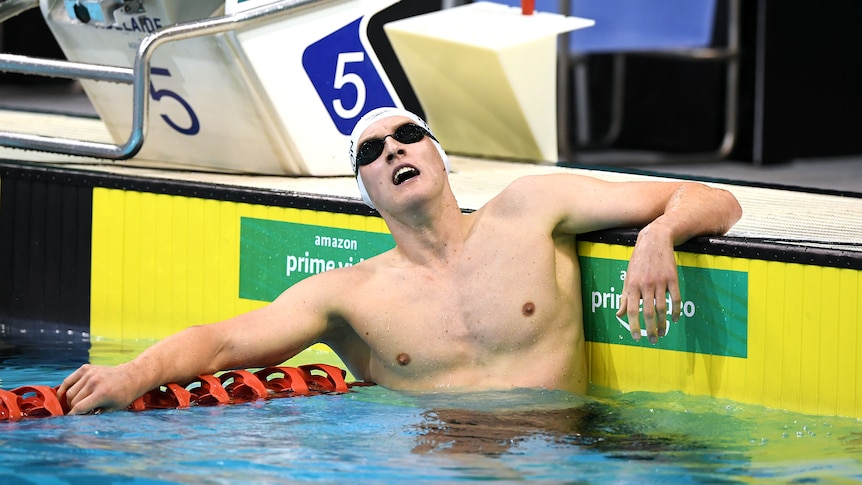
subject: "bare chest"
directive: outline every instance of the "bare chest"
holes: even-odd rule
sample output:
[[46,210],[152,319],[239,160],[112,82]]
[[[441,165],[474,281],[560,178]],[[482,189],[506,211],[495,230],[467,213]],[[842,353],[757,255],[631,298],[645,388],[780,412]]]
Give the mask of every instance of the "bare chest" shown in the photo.
[[492,361],[511,356],[522,355],[545,340],[554,338],[554,329],[569,318],[572,303],[560,295],[560,273],[553,249],[525,251],[523,247],[502,245],[498,247],[486,247],[483,252],[464,253],[458,263],[437,271],[424,268],[389,275],[379,278],[364,301],[373,302],[360,308],[354,325],[357,332],[370,348],[373,361],[392,372],[401,374],[432,375],[434,370],[467,367],[480,368]]

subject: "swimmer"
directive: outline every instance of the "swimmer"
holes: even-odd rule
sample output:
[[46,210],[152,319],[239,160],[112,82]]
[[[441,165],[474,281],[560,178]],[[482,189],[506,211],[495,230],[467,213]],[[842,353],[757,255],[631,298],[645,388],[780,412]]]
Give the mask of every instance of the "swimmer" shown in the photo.
[[187,383],[199,375],[230,369],[277,365],[317,342],[332,347],[356,378],[397,390],[414,391],[502,390],[516,388],[543,388],[585,393],[587,381],[580,275],[575,242],[578,234],[607,228],[640,227],[627,272],[618,315],[629,319],[633,339],[640,339],[639,303],[645,301],[642,316],[649,341],[655,343],[666,327],[666,295],[670,294],[672,320],[679,319],[681,300],[673,248],[694,236],[723,234],[741,217],[741,208],[731,193],[694,182],[609,182],[571,173],[522,177],[514,181],[477,211],[463,214],[449,185],[449,159],[423,120],[406,110],[385,107],[363,116],[352,133],[349,155],[363,200],[380,212],[397,244],[393,249],[353,266],[331,270],[300,281],[265,307],[219,322],[191,327],[158,342],[130,361],[116,366],[83,365],[64,380],[57,393],[68,401],[73,414],[123,409],[147,391],[168,382]]

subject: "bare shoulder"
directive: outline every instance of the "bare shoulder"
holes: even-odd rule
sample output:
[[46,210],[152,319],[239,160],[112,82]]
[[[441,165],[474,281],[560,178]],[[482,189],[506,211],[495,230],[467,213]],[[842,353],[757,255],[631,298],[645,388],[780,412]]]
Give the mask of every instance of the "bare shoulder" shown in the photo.
[[535,219],[546,219],[557,220],[577,206],[589,200],[606,182],[587,176],[571,173],[555,173],[553,174],[529,175],[515,179],[486,205],[487,212],[507,217],[522,215]]
[[560,172],[551,174],[533,175],[515,180],[488,204],[489,212],[498,212],[508,218],[520,215],[536,220],[541,224],[548,224],[556,233],[575,234],[614,227],[637,227],[649,222],[662,213],[666,206],[679,189],[686,187],[698,193],[707,188],[701,184],[676,181],[643,180],[639,181],[610,181],[575,173]]

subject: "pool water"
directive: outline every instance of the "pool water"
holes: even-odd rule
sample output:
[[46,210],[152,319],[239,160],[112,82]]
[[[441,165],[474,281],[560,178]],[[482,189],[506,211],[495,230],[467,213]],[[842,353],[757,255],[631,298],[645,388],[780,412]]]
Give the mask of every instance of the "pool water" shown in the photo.
[[[348,394],[275,399],[227,406],[34,419],[0,423],[0,483],[346,483],[422,483],[484,480],[607,483],[829,483],[862,480],[862,421],[855,419],[802,415],[709,398],[687,396],[677,393],[625,393],[594,388],[588,397],[537,390],[459,394],[434,393],[409,396],[377,386],[356,388]],[[0,387],[5,389],[34,384],[56,385],[78,364],[71,362],[43,365],[24,359],[6,359],[0,362]]]

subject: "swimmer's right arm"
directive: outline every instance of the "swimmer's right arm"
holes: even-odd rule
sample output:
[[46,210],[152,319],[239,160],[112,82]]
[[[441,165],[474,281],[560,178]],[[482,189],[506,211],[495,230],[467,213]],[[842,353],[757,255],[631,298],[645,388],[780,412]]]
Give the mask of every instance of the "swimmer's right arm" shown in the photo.
[[279,364],[320,339],[326,330],[326,309],[321,307],[326,300],[320,287],[305,280],[284,293],[272,303],[260,309],[214,324],[190,327],[160,341],[147,349],[133,360],[113,367],[108,366],[84,365],[68,376],[58,388],[58,397],[67,399],[70,409],[69,414],[84,414],[98,410],[107,411],[124,409],[133,401],[150,390],[169,382],[186,383],[201,375],[228,369],[269,366]]
[[187,382],[195,377],[195,370],[208,368],[207,359],[200,356],[217,354],[218,340],[213,329],[203,326],[188,328],[157,343],[146,350],[133,360],[113,367],[84,364],[63,381],[58,390],[58,395],[61,399],[65,398],[70,408],[69,414],[84,414],[93,411],[111,411],[125,408],[138,397],[162,384],[170,382]]

